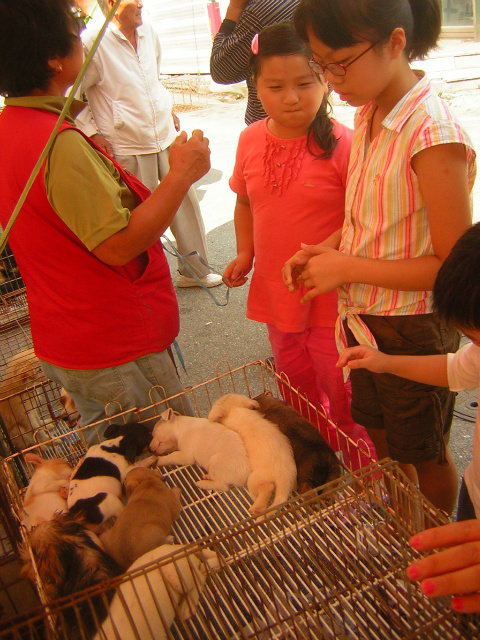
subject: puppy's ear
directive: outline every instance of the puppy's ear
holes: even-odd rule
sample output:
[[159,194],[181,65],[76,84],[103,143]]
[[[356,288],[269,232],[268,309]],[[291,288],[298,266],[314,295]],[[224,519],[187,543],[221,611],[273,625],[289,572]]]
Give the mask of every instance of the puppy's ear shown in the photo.
[[175,413],[173,409],[172,408],[168,408],[168,409],[163,412],[162,411],[161,418],[165,421],[173,421],[175,418]]
[[30,453],[25,453],[24,458],[26,462],[29,462],[35,466],[37,465],[41,465],[44,461],[45,460],[38,455],[34,453],[28,452]]
[[111,439],[118,436],[119,435],[121,435],[121,425],[115,424],[111,424],[109,425],[108,425],[104,432],[103,437],[106,439]]

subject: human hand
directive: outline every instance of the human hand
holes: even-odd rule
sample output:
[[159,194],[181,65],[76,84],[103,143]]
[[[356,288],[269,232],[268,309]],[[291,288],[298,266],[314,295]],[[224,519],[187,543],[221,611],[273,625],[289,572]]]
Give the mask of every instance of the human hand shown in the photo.
[[298,279],[308,261],[313,254],[310,253],[303,249],[300,249],[288,260],[284,264],[282,271],[282,279],[289,292],[292,293],[298,289]]
[[98,134],[94,134],[89,138],[92,140],[104,151],[108,154],[112,156],[113,156],[113,152],[110,144],[106,138],[100,134],[96,133]]
[[176,113],[175,114],[172,110],[172,116],[174,124],[175,129],[178,133],[180,130],[180,120]]
[[388,371],[387,363],[391,357],[370,346],[364,345],[360,345],[345,349],[340,356],[336,365],[338,367],[343,367],[347,366],[351,369],[367,369],[375,373],[383,373]]
[[347,275],[347,269],[350,263],[353,258],[327,246],[321,245],[306,245],[302,243],[301,249],[311,255],[301,273],[297,278],[297,282],[303,284],[309,291],[299,300],[303,303],[319,295],[335,289],[349,281]]
[[413,536],[408,543],[414,548],[421,551],[450,547],[414,562],[407,567],[407,576],[414,581],[420,581],[420,589],[425,596],[432,597],[450,595],[454,596],[450,602],[451,607],[458,612],[467,613],[480,612],[480,520],[475,519],[457,522],[425,530]]
[[248,278],[246,277],[252,268],[253,258],[239,253],[236,258],[228,264],[223,274],[223,278],[227,281],[230,287],[236,287],[241,286],[247,282]]
[[192,132],[192,136],[188,138],[187,133],[183,131],[179,134],[170,147],[169,161],[170,167],[170,172],[176,172],[191,185],[205,175],[210,170],[210,151],[208,138],[204,137],[203,132],[197,129]]

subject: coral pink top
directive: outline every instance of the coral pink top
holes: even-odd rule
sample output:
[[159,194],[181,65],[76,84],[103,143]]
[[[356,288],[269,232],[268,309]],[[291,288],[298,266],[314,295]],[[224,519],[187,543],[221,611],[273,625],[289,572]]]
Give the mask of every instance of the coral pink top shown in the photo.
[[[337,291],[321,295],[306,304],[299,304],[305,289],[290,294],[282,282],[281,271],[284,264],[300,247],[300,243],[318,244],[343,226],[346,178],[353,131],[334,120],[334,133],[339,141],[330,159],[326,160],[314,157],[307,148],[307,137],[289,139],[277,138],[268,131],[267,119],[253,123],[240,133],[234,171],[229,183],[233,191],[241,196],[248,196],[253,218],[255,263],[248,297],[246,314],[249,319],[274,325],[280,330],[287,332],[300,332],[312,326],[334,326],[337,315]],[[318,148],[312,140],[312,148],[318,153]]]

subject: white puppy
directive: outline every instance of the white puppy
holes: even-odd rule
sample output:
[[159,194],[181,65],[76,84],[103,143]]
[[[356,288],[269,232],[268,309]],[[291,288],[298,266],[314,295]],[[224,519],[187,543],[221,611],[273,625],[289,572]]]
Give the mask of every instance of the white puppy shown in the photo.
[[[94,640],[134,640],[138,638],[142,640],[162,640],[171,637],[169,631],[176,615],[181,620],[187,620],[195,613],[199,598],[209,570],[219,566],[215,552],[205,549],[200,550],[196,553],[174,560],[162,566],[154,566],[154,561],[183,548],[182,545],[170,545],[166,544],[156,548],[140,557],[128,569],[129,579],[119,585],[110,606],[108,616]],[[140,569],[147,564],[144,571]]]
[[153,437],[150,447],[151,451],[162,455],[157,460],[157,465],[178,464],[197,464],[207,470],[208,474],[201,480],[196,483],[200,488],[221,491],[229,490],[230,485],[245,486],[250,472],[249,462],[245,446],[242,440],[237,434],[223,426],[206,419],[180,415],[176,414],[171,408],[161,414],[161,418],[156,424],[153,431]]
[[259,408],[258,402],[244,395],[231,393],[220,397],[214,404],[208,416],[210,420],[217,421],[239,433],[244,442],[250,462],[251,470],[247,483],[248,490],[254,502],[249,509],[250,513],[257,513],[266,509],[270,498],[275,491],[272,506],[276,506],[286,501],[295,487],[297,472],[292,450],[289,440],[276,426],[264,418],[260,412],[254,410]]
[[68,511],[66,498],[68,493],[69,479],[72,473],[72,468],[66,460],[60,459],[44,459],[34,453],[25,453],[24,460],[34,465],[35,471],[30,481],[23,500],[23,507],[22,522],[29,531],[40,523],[51,520],[55,515]]
[[[32,400],[32,392],[26,392],[33,385],[48,382],[35,355],[33,348],[23,350],[11,357],[7,364],[0,386],[0,412],[13,446],[19,451],[50,439],[45,423],[38,408]],[[37,436],[38,443],[34,436],[34,431],[39,429]]]

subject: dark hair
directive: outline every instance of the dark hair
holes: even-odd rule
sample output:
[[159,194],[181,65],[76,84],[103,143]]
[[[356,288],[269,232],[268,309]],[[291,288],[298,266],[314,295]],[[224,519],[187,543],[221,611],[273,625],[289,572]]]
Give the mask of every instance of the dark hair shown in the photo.
[[307,29],[311,29],[314,35],[326,45],[334,50],[349,47],[364,41],[377,44],[386,43],[393,30],[399,27],[404,29],[406,37],[405,53],[409,61],[424,58],[431,49],[435,48],[440,34],[442,17],[440,0],[300,0],[293,17],[296,30],[302,39],[308,40]]
[[72,29],[77,30],[75,6],[73,0],[0,0],[0,95],[18,97],[31,94],[35,89],[46,90],[54,73],[48,66],[48,61],[56,55],[66,57],[73,51],[74,43],[72,36]]
[[457,241],[438,271],[433,290],[433,296],[434,306],[441,319],[448,323],[462,327],[480,330],[480,222],[466,231]]
[[[275,56],[303,54],[308,60],[310,56],[310,51],[307,45],[299,38],[294,29],[291,20],[266,27],[258,34],[258,53],[250,55],[250,72],[255,82],[261,71],[263,61],[267,58]],[[333,133],[333,124],[329,115],[331,109],[327,93],[323,99],[315,118],[310,127],[307,138],[307,146],[310,152],[316,157],[326,159],[330,158],[337,144],[337,140]],[[321,149],[321,153],[312,150],[310,143],[312,137]]]

